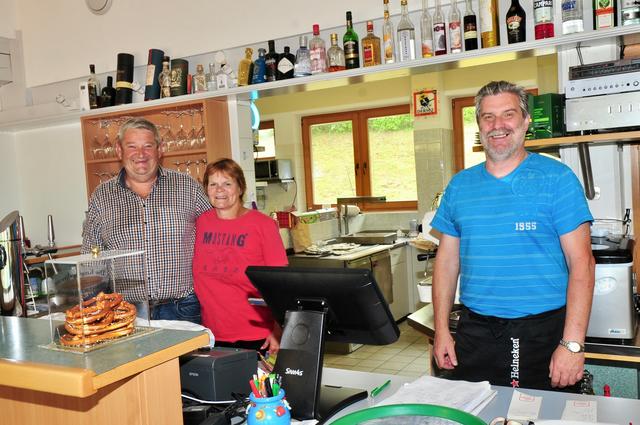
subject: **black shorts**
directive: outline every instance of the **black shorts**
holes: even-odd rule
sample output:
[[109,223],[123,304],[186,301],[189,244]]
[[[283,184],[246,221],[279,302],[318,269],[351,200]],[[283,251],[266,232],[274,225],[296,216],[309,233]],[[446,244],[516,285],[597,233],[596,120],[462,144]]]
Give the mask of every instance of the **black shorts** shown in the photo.
[[[552,390],[549,374],[550,359],[563,334],[565,315],[565,307],[558,309],[517,319],[506,319],[490,316],[482,316],[463,306],[455,335],[455,348],[458,364],[453,371],[451,378],[472,381],[488,381],[493,385],[549,390]],[[575,388],[568,388],[563,390],[575,391]]]

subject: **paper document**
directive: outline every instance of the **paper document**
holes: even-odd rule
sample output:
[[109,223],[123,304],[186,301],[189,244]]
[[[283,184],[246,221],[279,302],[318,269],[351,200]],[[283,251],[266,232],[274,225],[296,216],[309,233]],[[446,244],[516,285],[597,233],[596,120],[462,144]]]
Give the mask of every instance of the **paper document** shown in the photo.
[[594,423],[597,422],[597,401],[593,400],[586,400],[582,401],[574,400],[567,400],[561,419],[566,420],[571,420]]
[[507,417],[510,419],[521,420],[537,420],[542,401],[542,397],[537,397],[523,393],[517,390],[514,390],[508,411]]
[[396,393],[385,399],[375,405],[404,404],[412,403],[431,404],[445,406],[465,411],[471,413],[476,413],[476,408],[485,406],[487,399],[493,398],[496,392],[492,390],[490,384],[486,381],[475,383],[464,381],[456,381],[437,378],[429,376],[423,376],[412,382],[403,385]]

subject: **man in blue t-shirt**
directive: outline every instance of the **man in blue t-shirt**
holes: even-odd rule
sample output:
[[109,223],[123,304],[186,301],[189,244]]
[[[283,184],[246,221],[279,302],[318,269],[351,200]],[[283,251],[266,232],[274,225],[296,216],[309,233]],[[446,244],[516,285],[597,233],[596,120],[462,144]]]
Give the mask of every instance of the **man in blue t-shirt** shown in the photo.
[[[486,162],[460,172],[450,181],[431,225],[441,233],[433,280],[433,299],[435,319],[434,357],[439,368],[451,370],[452,378],[475,381],[487,380],[496,385],[545,389],[570,387],[581,379],[584,365],[584,344],[593,294],[595,264],[591,250],[589,225],[592,220],[580,183],[571,170],[560,162],[525,150],[524,143],[529,121],[527,94],[524,89],[504,81],[488,83],[476,95],[476,116],[486,157]],[[463,308],[454,340],[447,326],[459,275],[460,281],[460,298]]]

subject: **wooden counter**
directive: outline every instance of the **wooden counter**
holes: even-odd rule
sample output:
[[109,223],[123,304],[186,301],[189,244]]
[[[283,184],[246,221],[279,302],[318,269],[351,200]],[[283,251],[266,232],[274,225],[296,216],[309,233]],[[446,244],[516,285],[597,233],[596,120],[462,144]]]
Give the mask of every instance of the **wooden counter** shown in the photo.
[[[628,345],[622,345],[587,341],[585,344],[585,357],[588,359],[626,363],[640,363],[640,333],[636,329],[636,335],[633,341]],[[431,344],[433,343],[434,333],[434,316],[432,304],[428,304],[417,311],[408,316],[407,320],[410,326],[426,334]]]
[[0,317],[0,411],[5,423],[61,425],[74,423],[98,425],[115,423],[131,425],[170,424],[182,424],[182,415],[178,357],[208,344],[209,338],[207,333],[163,329],[133,338],[116,342],[85,354],[44,348],[51,342],[49,320],[9,317]]

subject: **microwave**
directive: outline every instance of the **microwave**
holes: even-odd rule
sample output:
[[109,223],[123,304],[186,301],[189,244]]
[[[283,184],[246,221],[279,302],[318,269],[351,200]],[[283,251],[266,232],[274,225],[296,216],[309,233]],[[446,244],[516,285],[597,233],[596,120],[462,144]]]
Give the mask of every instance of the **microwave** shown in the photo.
[[293,180],[292,171],[291,160],[285,159],[273,159],[269,160],[261,160],[255,161],[255,173],[256,181],[289,181]]

